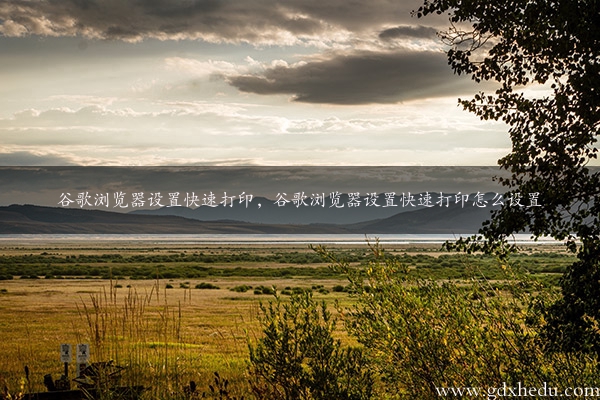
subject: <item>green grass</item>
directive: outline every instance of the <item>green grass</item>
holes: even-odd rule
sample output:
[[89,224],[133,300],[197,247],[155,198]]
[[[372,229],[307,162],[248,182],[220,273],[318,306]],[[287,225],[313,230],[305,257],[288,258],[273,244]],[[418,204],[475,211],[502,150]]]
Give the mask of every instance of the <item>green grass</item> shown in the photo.
[[[18,391],[22,384],[25,364],[31,370],[27,390],[43,391],[43,376],[50,372],[57,379],[62,370],[57,347],[62,343],[91,343],[93,361],[114,360],[128,368],[127,383],[140,383],[153,388],[147,398],[172,398],[169,393],[182,393],[183,387],[193,379],[204,392],[213,381],[215,370],[228,380],[235,393],[247,395],[249,389],[245,375],[248,357],[247,342],[259,336],[257,319],[259,302],[271,299],[275,288],[285,300],[294,293],[311,290],[315,297],[347,308],[355,302],[348,292],[348,279],[332,270],[310,249],[253,247],[239,249],[234,247],[186,248],[149,248],[142,246],[125,248],[4,248],[0,255],[0,354],[0,383],[4,382],[13,391]],[[396,256],[416,277],[443,280],[482,276],[502,292],[505,275],[495,259],[483,256],[446,253],[436,248],[405,247],[390,248],[386,254]],[[567,265],[575,260],[570,254],[551,252],[539,247],[513,257],[513,266],[549,285],[555,285]],[[363,247],[356,249],[343,247],[338,254],[352,265],[366,264],[370,259]],[[353,343],[353,339],[340,329],[336,334],[346,343]]]
[[[179,252],[172,254],[142,255],[100,254],[96,255],[74,254],[59,256],[54,253],[0,255],[0,279],[8,280],[16,278],[25,279],[98,278],[128,278],[136,280],[173,279],[190,279],[232,277],[272,278],[291,277],[304,277],[318,279],[337,278],[341,276],[334,272],[315,254],[294,251],[269,255],[262,254],[263,249],[254,252],[246,251],[233,255],[221,251],[214,254]],[[404,264],[415,270],[417,275],[424,278],[443,279],[461,279],[471,274],[467,266],[476,264],[488,279],[495,279],[503,276],[497,267],[497,260],[490,256],[444,253],[438,251],[427,254],[391,253]],[[524,269],[534,276],[547,277],[558,276],[576,259],[572,254],[544,252],[513,255],[512,263],[517,267]],[[358,250],[346,250],[340,257],[351,263],[364,264],[371,260]]]

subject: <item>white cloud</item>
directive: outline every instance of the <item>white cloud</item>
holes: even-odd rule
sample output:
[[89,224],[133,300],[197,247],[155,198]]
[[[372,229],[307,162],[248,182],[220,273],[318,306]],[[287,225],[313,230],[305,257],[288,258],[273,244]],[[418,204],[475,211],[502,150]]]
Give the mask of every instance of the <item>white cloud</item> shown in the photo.
[[197,77],[207,77],[211,75],[227,75],[245,73],[248,71],[248,67],[236,65],[230,62],[215,60],[202,61],[194,59],[178,57],[170,57],[165,60],[165,66],[168,70],[179,73],[183,73]]
[[19,24],[14,21],[9,19],[4,22],[0,27],[0,33],[6,36],[13,37],[21,37],[29,33],[27,28],[23,25]]

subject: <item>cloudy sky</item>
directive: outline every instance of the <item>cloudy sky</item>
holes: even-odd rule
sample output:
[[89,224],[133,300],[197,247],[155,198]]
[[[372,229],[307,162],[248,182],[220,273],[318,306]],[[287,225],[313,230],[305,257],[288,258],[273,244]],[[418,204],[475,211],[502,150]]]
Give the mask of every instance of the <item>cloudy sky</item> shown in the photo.
[[421,1],[285,0],[1,0],[0,11],[0,165],[84,165],[88,166],[183,165],[321,165],[492,165],[511,149],[505,125],[481,120],[457,107],[457,97],[467,98],[480,89],[467,78],[454,76],[446,62],[444,48],[435,33],[447,26],[444,18],[413,19],[411,13]]

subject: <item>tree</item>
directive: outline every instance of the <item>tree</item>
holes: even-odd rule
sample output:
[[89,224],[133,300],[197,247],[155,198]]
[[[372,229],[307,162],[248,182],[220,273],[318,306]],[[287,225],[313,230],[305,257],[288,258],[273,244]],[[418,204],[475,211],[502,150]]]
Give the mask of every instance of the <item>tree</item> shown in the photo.
[[249,371],[252,390],[259,399],[288,400],[332,399],[345,400],[366,400],[372,398],[373,384],[374,380],[366,359],[361,348],[343,346],[340,340],[334,338],[336,320],[328,309],[324,301],[320,303],[314,300],[311,293],[306,292],[291,295],[289,302],[285,302],[279,297],[265,305],[260,306],[259,322],[264,335],[255,343],[249,343],[250,362]]
[[[542,290],[542,285],[503,261],[498,271],[504,276],[503,282],[481,279],[476,265],[466,267],[468,277],[445,281],[420,278],[417,270],[403,263],[399,257],[384,252],[377,241],[369,246],[372,252],[358,265],[349,262],[321,246],[314,248],[323,258],[331,263],[330,268],[345,275],[349,279],[348,292],[353,299],[346,307],[339,309],[345,328],[363,347],[367,362],[377,376],[375,397],[389,399],[438,399],[445,396],[454,397],[444,388],[477,387],[499,388],[507,382],[518,382],[529,387],[539,387],[549,382],[559,382],[563,385],[573,387],[583,384],[593,386],[600,382],[598,357],[579,353],[547,352],[537,339],[540,324],[544,323],[538,304],[543,304],[556,296],[555,291]],[[495,394],[488,391],[488,398],[494,398]]]
[[[562,299],[549,308],[545,336],[554,347],[566,350],[586,350],[600,353],[600,171],[588,167],[589,162],[597,158],[597,142],[600,126],[600,5],[598,0],[427,0],[415,13],[419,18],[431,14],[449,14],[450,28],[440,36],[451,47],[447,54],[449,63],[456,74],[470,74],[473,80],[494,82],[499,86],[491,96],[481,92],[469,100],[458,100],[463,107],[483,119],[502,120],[508,125],[513,150],[499,161],[500,167],[510,171],[510,177],[498,180],[509,189],[507,195],[539,193],[538,207],[513,207],[505,203],[480,230],[480,236],[458,242],[459,247],[490,252],[502,252],[513,249],[506,242],[512,233],[528,231],[536,238],[548,236],[564,241],[569,250],[577,253],[578,261],[572,265],[562,278]],[[541,86],[548,94],[538,98],[530,97],[522,89],[533,85]]]

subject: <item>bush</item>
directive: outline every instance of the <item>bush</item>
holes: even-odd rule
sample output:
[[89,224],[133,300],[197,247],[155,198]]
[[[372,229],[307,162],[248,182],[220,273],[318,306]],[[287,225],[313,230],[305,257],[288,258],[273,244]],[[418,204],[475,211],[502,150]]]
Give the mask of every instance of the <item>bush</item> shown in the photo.
[[346,290],[346,288],[342,285],[334,285],[332,289],[333,292],[345,292]]
[[371,399],[374,379],[361,348],[343,347],[340,341],[333,338],[336,322],[324,303],[317,304],[309,291],[301,294],[292,294],[289,303],[283,303],[278,296],[266,306],[261,303],[259,320],[264,336],[255,344],[249,343],[251,388],[256,397],[262,399],[283,400],[334,399],[338,400],[353,399]]
[[245,285],[239,285],[230,289],[230,291],[242,293],[244,293],[253,288],[251,287],[253,286]]
[[257,295],[263,295],[261,294],[270,295],[274,295],[276,294],[276,290],[273,286],[269,287],[261,285],[254,289],[254,294]]
[[307,292],[312,292],[312,289],[308,288],[297,287],[293,287],[291,291],[292,291],[293,294],[301,294]]
[[210,283],[207,283],[203,282],[198,284],[194,287],[197,289],[219,289],[221,288],[217,286]]
[[575,386],[580,382],[597,385],[600,379],[596,373],[600,365],[595,357],[576,353],[547,352],[539,334],[544,324],[545,304],[551,304],[556,293],[503,265],[505,286],[504,292],[494,288],[484,278],[447,282],[419,279],[396,258],[387,256],[377,244],[371,247],[374,257],[363,267],[351,267],[322,248],[316,248],[321,255],[333,263],[332,268],[346,274],[350,281],[349,292],[356,296],[356,305],[344,311],[347,329],[364,347],[372,367],[380,377],[378,397],[393,399],[439,399],[437,387],[500,387],[505,383],[521,382],[523,386],[540,387],[549,382]]

